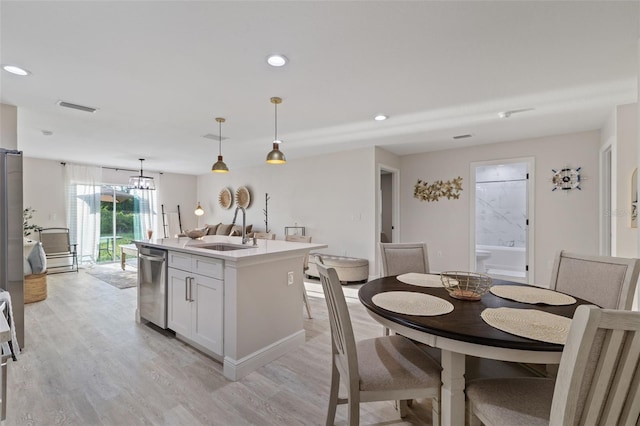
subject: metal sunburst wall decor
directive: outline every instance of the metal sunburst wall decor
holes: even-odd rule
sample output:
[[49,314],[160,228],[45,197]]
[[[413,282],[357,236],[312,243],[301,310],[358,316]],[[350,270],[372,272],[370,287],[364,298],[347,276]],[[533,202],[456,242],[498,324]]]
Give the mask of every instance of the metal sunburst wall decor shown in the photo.
[[567,167],[560,170],[552,169],[553,175],[552,180],[554,187],[552,191],[559,189],[564,190],[569,190],[574,189],[583,190],[580,186],[582,178],[581,175],[581,166],[575,169]]
[[447,181],[438,180],[430,184],[426,181],[418,180],[414,188],[414,197],[421,201],[425,201],[429,202],[433,201],[437,201],[441,198],[454,199],[459,199],[461,190],[463,190],[462,185],[462,177],[458,176],[457,178]]

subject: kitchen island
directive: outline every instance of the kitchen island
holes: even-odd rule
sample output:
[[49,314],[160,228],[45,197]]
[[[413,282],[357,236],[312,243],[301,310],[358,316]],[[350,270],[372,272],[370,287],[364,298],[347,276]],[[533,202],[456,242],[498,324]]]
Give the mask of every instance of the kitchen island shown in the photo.
[[[146,248],[166,250],[166,287],[167,327],[177,333],[176,337],[223,363],[224,376],[235,381],[304,343],[305,333],[303,326],[303,261],[309,251],[323,248],[327,245],[273,240],[257,240],[257,246],[241,243],[241,237],[207,236],[197,239],[185,237],[136,241],[137,249]],[[137,321],[141,321],[140,308],[142,300],[138,297]]]

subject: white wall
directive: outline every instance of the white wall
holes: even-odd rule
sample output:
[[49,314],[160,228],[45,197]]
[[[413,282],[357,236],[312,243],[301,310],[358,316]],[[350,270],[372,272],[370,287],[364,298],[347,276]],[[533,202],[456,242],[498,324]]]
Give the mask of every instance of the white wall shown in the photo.
[[[42,227],[67,227],[64,171],[64,167],[59,161],[47,160],[25,157],[23,165],[24,170],[23,177],[24,207],[33,207],[36,211],[31,222]],[[158,205],[164,204],[168,211],[176,211],[177,205],[181,207],[184,228],[195,228],[196,218],[193,212],[197,201],[196,196],[197,180],[196,176],[167,173],[162,174],[145,171],[145,175],[149,175],[158,181]],[[127,185],[129,176],[138,174],[132,171],[122,170],[103,169],[103,183]],[[158,217],[158,227],[155,231],[155,235],[161,236],[161,218]]]
[[[428,244],[431,267],[433,271],[453,270],[469,270],[470,218],[469,175],[471,162],[526,157],[535,157],[535,263],[534,275],[537,284],[548,285],[554,256],[558,248],[589,254],[598,254],[598,175],[599,165],[598,161],[599,131],[594,131],[488,145],[401,157],[402,184],[401,189],[401,238],[403,242],[424,241]],[[442,199],[437,202],[422,202],[413,197],[414,186],[418,179],[429,182],[437,180],[447,181],[458,176],[463,176],[463,190],[459,200]],[[552,191],[552,170],[567,167],[582,167],[583,190]]]
[[[23,207],[31,207],[36,210],[30,223],[46,228],[53,227],[67,227],[64,175],[64,166],[57,161],[23,157]],[[32,233],[31,238],[37,239],[37,234]]]
[[[265,192],[269,194],[268,213],[269,228],[280,239],[284,239],[284,226],[306,226],[306,234],[312,236],[314,242],[328,244],[328,248],[322,251],[328,253],[369,259],[371,269],[375,253],[375,224],[374,199],[376,191],[374,187],[374,149],[366,148],[334,154],[291,160],[284,165],[266,165],[243,169],[233,169],[233,157],[224,158],[231,171],[227,174],[206,174],[198,177],[198,197],[205,211],[202,224],[232,223],[236,203],[227,211],[218,204],[218,195],[223,188],[228,187],[234,194],[240,186],[246,186],[250,191],[252,199],[247,212],[247,224],[253,224],[255,230],[264,231]],[[241,224],[241,216],[236,223]]]
[[637,257],[638,253],[637,247],[638,235],[638,229],[630,227],[631,199],[631,179],[634,169],[638,168],[637,157],[638,153],[637,140],[637,118],[638,108],[637,104],[631,104],[616,107],[616,127],[615,131],[616,139],[616,216],[616,240],[615,255],[622,257]]
[[6,104],[0,104],[0,148],[3,148],[11,150],[17,150],[17,107]]

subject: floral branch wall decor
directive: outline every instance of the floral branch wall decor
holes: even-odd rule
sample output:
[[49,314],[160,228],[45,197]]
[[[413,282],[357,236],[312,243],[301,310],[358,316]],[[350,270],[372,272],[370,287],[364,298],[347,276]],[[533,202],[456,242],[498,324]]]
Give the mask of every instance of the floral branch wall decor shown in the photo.
[[454,199],[459,199],[460,193],[463,190],[462,185],[462,177],[458,176],[457,178],[447,181],[438,180],[430,184],[426,181],[418,180],[414,188],[414,197],[421,201],[425,201],[429,202],[433,201],[437,201],[441,198]]

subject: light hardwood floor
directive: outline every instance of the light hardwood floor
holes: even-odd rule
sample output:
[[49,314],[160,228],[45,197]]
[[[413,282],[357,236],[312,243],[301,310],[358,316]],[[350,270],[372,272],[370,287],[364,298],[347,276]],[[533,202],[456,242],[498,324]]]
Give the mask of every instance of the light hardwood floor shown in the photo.
[[[7,425],[147,425],[151,424],[190,425],[323,425],[325,421],[330,379],[330,340],[326,306],[318,281],[307,284],[314,319],[304,319],[307,343],[298,349],[257,370],[238,382],[227,381],[222,375],[221,365],[165,333],[135,322],[136,288],[119,290],[82,271],[78,273],[67,273],[48,276],[48,299],[25,306],[26,347],[16,363],[9,361]],[[431,425],[430,400],[415,402],[404,419],[400,419],[392,401],[361,404],[361,425]],[[383,328],[370,318],[357,298],[357,286],[344,286],[357,339],[379,336]],[[470,359],[468,373],[477,376],[500,374],[522,374],[521,370],[477,363],[477,359]],[[346,425],[346,405],[338,406],[336,425]]]
[[[54,424],[105,425],[177,424],[188,425],[321,425],[325,422],[330,376],[330,341],[325,301],[317,291],[319,284],[311,284],[308,288],[314,319],[304,319],[307,336],[305,345],[252,373],[238,382],[229,382],[221,374],[221,365],[177,340],[149,327],[135,323],[136,288],[119,290],[81,271],[48,276],[48,299],[26,306],[26,346],[17,363],[9,361],[7,425],[49,425]],[[400,419],[391,402],[361,404],[361,425],[431,425],[430,404],[427,400],[414,403],[405,419]],[[379,336],[382,328],[369,317],[357,299],[356,290],[345,287],[347,294],[357,339]],[[346,406],[339,406],[335,424],[346,424]]]

